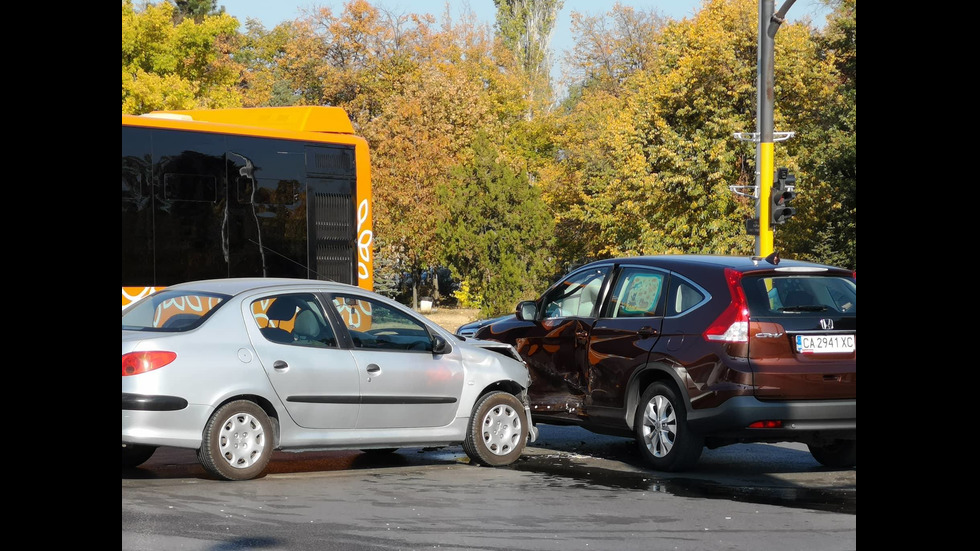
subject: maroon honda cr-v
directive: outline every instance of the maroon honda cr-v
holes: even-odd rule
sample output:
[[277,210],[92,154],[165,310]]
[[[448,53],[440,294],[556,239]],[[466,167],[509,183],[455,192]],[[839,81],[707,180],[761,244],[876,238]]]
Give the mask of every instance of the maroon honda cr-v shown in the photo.
[[787,259],[698,255],[665,255],[602,260],[580,267],[550,287],[538,300],[519,303],[514,315],[478,329],[473,337],[512,343],[529,365],[532,381],[529,392],[533,420],[547,424],[578,425],[597,433],[636,437],[641,454],[655,470],[680,471],[695,465],[704,449],[744,442],[802,442],[821,464],[832,467],[856,466],[856,273],[841,268]]

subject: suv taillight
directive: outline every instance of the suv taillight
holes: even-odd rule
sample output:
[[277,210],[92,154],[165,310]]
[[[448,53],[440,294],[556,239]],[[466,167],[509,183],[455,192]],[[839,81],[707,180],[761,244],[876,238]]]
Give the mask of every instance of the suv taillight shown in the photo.
[[731,301],[727,308],[720,315],[703,333],[703,338],[708,341],[719,342],[743,343],[748,341],[748,331],[749,313],[746,299],[741,286],[741,273],[726,267],[724,274],[730,291]]
[[164,366],[172,362],[176,359],[176,353],[167,351],[148,351],[146,352],[133,352],[122,355],[122,376],[136,375],[154,370]]

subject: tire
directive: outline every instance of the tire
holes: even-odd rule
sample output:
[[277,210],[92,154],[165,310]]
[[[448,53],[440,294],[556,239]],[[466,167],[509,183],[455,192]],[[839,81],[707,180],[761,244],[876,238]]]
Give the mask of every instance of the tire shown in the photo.
[[845,440],[839,439],[826,444],[819,445],[809,444],[808,447],[811,454],[818,462],[827,467],[838,468],[848,468],[856,466],[856,440]]
[[521,455],[526,444],[529,430],[523,404],[513,395],[500,391],[495,391],[482,396],[474,406],[463,445],[463,449],[473,463],[485,466],[504,466],[515,462]]
[[273,440],[273,429],[271,421],[263,409],[254,403],[246,400],[239,400],[227,404],[219,408],[212,416],[204,429],[202,445],[197,454],[200,462],[206,471],[221,479],[228,480],[247,480],[259,476],[265,469],[271,459]]
[[634,419],[634,429],[640,454],[645,461],[656,470],[671,472],[683,471],[693,466],[700,458],[704,445],[704,439],[690,430],[687,424],[687,409],[672,386],[658,382],[649,386],[642,394]]
[[133,468],[145,462],[152,456],[156,449],[156,446],[128,444],[122,447],[122,468]]

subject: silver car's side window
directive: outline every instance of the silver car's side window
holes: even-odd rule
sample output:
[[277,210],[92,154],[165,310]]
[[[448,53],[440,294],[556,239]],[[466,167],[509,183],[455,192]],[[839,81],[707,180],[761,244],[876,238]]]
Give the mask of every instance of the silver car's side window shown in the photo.
[[269,341],[284,344],[323,348],[338,346],[337,339],[318,302],[311,293],[270,296],[253,302],[251,306],[253,316],[263,335]]
[[361,349],[411,351],[432,351],[433,347],[431,336],[423,324],[404,313],[383,303],[360,296],[346,296],[338,294],[334,296],[333,304],[344,319],[349,320],[348,328],[354,347]]

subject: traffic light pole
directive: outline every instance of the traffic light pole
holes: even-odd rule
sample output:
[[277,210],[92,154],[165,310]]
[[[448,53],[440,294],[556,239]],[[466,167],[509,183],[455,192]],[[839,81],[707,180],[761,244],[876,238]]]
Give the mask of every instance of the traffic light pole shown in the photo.
[[774,13],[774,0],[759,0],[758,44],[757,123],[757,165],[758,169],[757,178],[756,215],[759,221],[759,233],[756,238],[755,251],[758,256],[766,256],[773,252],[773,230],[771,222],[771,203],[770,198],[774,174],[774,130],[773,112],[774,90],[774,37],[788,10],[796,0],[786,0],[778,12]]

